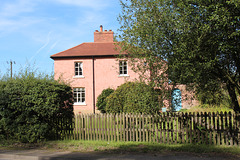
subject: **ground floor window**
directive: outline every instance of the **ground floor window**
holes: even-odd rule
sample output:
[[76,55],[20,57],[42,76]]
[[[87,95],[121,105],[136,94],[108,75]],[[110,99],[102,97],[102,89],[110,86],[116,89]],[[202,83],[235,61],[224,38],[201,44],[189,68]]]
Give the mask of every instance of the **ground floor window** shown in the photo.
[[74,104],[85,104],[85,88],[74,88],[73,91],[74,100]]

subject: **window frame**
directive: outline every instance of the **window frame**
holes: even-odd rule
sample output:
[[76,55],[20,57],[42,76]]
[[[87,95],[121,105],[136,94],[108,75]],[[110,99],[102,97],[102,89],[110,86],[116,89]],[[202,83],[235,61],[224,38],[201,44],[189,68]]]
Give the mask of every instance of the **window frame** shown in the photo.
[[[74,77],[78,77],[83,78],[84,77],[83,74],[83,62],[79,61],[81,62],[74,62]],[[78,64],[78,66],[75,65]],[[77,72],[76,70],[77,68]],[[79,74],[76,74],[77,73]]]
[[83,87],[74,87],[73,90],[73,95],[74,105],[86,105],[86,89]]
[[[128,73],[128,64],[126,60],[120,60],[119,63],[119,76],[129,76]],[[125,68],[126,66],[126,70]]]

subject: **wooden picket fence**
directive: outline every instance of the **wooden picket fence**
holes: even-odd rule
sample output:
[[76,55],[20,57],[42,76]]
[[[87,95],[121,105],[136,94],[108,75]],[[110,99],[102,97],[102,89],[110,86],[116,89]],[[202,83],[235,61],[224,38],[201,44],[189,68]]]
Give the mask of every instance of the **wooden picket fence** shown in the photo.
[[162,113],[158,115],[130,114],[82,114],[76,115],[72,123],[66,123],[62,120],[61,126],[68,125],[64,130],[60,130],[61,139],[80,140],[94,140],[117,141],[126,141],[149,142],[154,142],[170,144],[192,144],[190,143],[200,144],[221,145],[240,146],[240,114],[236,114],[231,112],[191,113],[174,113],[168,112],[166,113]]

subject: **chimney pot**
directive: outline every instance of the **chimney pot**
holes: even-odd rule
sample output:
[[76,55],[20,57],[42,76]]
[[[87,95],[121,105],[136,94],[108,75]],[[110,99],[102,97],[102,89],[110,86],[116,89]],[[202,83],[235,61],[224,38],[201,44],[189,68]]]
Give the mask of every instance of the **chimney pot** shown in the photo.
[[94,33],[94,42],[100,42],[104,43],[109,42],[114,42],[114,34],[112,30],[104,30],[104,31],[103,33],[103,28],[101,24],[100,26],[100,31],[96,30]]

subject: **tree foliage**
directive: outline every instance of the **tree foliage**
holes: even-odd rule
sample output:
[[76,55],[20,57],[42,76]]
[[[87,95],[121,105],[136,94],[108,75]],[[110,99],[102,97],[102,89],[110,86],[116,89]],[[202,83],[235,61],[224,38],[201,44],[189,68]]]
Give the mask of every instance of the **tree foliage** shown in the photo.
[[[240,2],[237,0],[208,1],[204,0],[130,0],[128,1],[121,1],[122,7],[122,13],[120,17],[122,36],[120,37],[123,42],[121,44],[123,50],[131,52],[135,57],[144,57],[149,65],[148,71],[156,68],[157,71],[161,66],[157,67],[158,62],[162,59],[168,62],[166,73],[173,83],[180,83],[190,85],[195,87],[198,93],[208,92],[209,90],[214,91],[214,87],[219,87],[226,86],[228,93],[231,98],[235,111],[240,111],[239,104],[237,100],[237,96],[240,92],[240,22]],[[143,54],[137,54],[139,50],[144,51]],[[153,73],[153,77],[162,78]],[[134,48],[140,48],[137,52]]]
[[98,110],[102,111],[100,112],[102,113],[106,113],[106,102],[107,104],[106,99],[112,92],[113,94],[114,90],[115,89],[108,88],[106,90],[105,88],[99,96],[98,96],[96,105]]
[[71,87],[65,84],[60,83],[47,76],[36,76],[34,72],[29,72],[28,71],[19,74],[16,78],[10,79],[0,80],[0,134],[2,138],[9,139],[13,139],[22,142],[35,142],[53,138],[56,135],[58,127],[57,118],[66,118],[71,120],[73,118],[72,95],[72,91]]
[[127,82],[118,87],[114,92],[107,97],[106,112],[109,113],[139,113],[150,114],[154,114],[158,113],[160,109],[160,105],[158,100],[159,94],[159,93],[150,86],[144,83],[140,82]]
[[[162,17],[161,14],[166,13],[171,11],[171,8],[164,4],[165,2],[156,1],[136,0],[132,0],[125,2],[121,0],[122,10],[122,14],[118,17],[121,24],[120,30],[122,34],[119,37],[121,41],[119,43],[122,52],[126,52],[128,53],[126,57],[131,67],[135,72],[139,73],[140,80],[145,82],[149,84],[153,87],[157,87],[162,91],[161,95],[162,99],[169,99],[170,97],[171,90],[168,86],[168,77],[166,73],[167,69],[167,55],[172,52],[171,43],[167,38],[166,40],[166,35],[171,37],[170,31],[167,29],[170,24],[165,23],[166,19],[172,19],[168,17]],[[163,10],[159,10],[160,7]],[[162,27],[158,26],[162,25]]]

